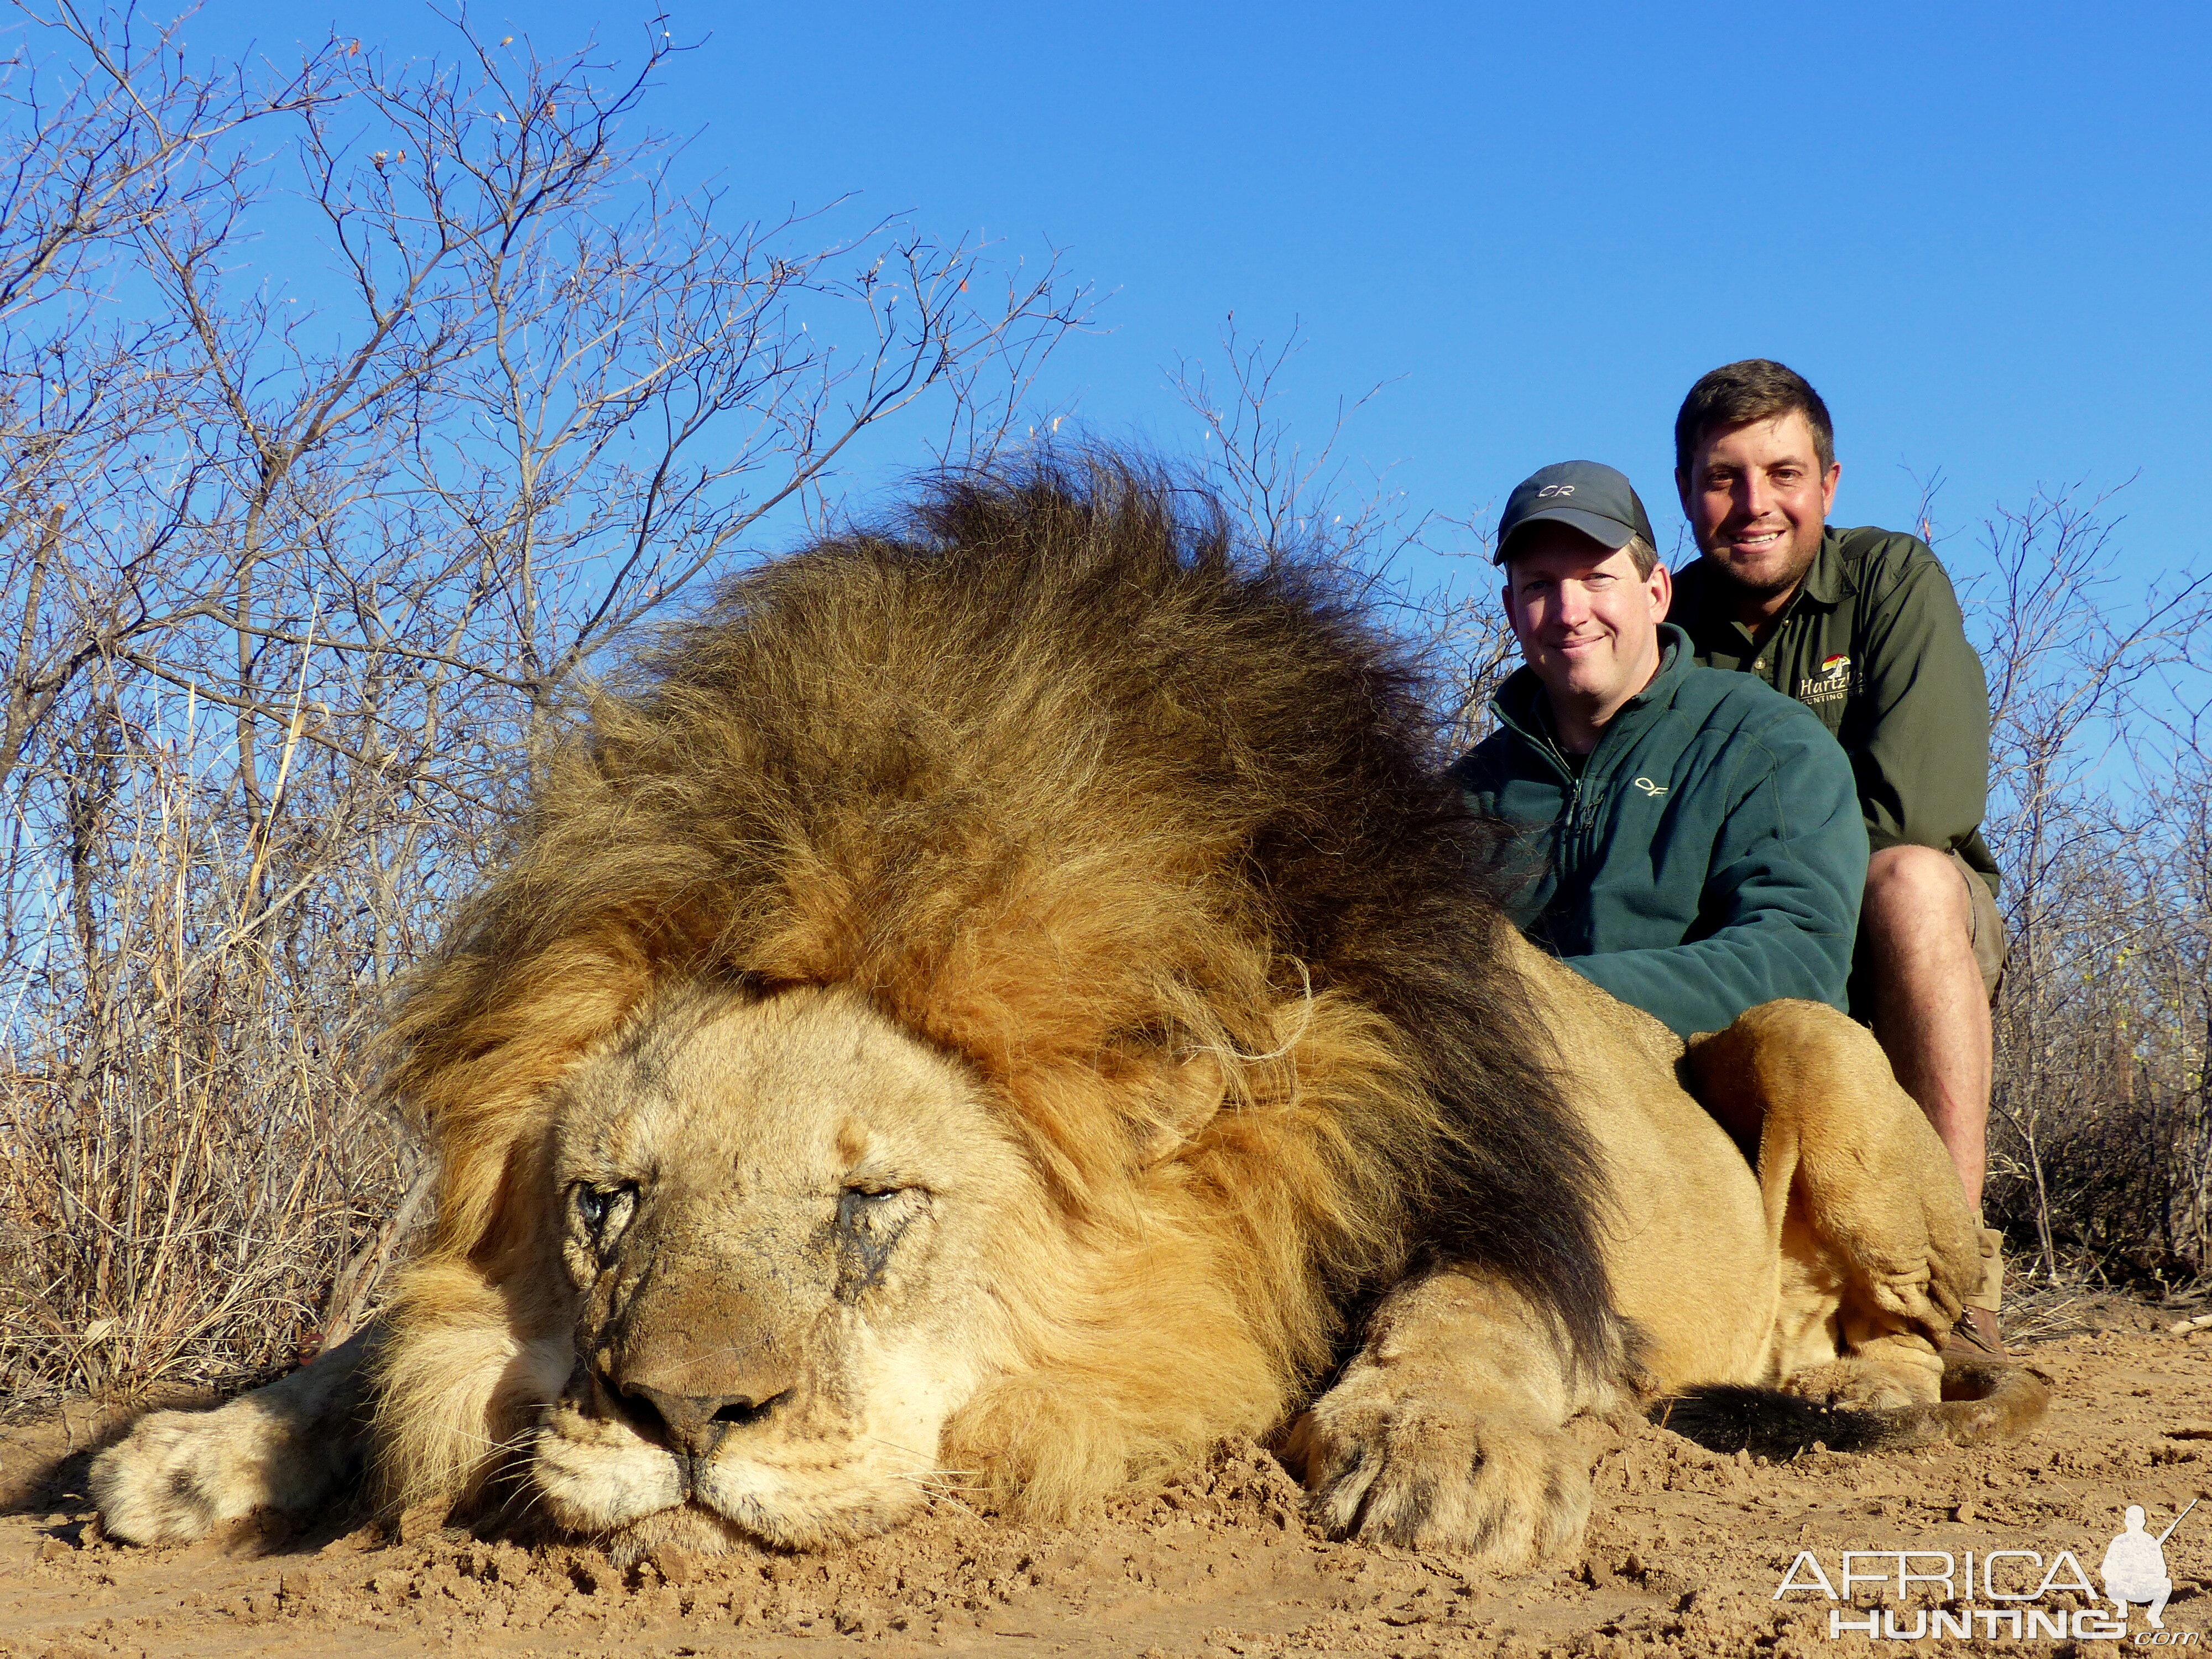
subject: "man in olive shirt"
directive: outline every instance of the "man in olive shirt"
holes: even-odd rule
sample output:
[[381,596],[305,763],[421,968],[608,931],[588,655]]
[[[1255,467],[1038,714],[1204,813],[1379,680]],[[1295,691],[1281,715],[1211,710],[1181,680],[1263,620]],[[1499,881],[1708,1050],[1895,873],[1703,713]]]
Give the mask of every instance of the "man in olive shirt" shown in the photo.
[[[1674,618],[1690,635],[1699,663],[1752,672],[1817,714],[1849,756],[1873,853],[1861,913],[1852,988],[1853,1011],[1869,1018],[1901,1085],[1923,1109],[1955,1164],[1971,1205],[1980,1208],[1992,1063],[1990,1008],[2005,946],[1994,899],[1998,874],[1978,832],[1987,793],[1990,729],[1986,684],[1948,577],[1926,544],[1907,534],[1826,526],[1840,473],[1827,409],[1810,385],[1781,364],[1755,358],[1715,369],[1693,386],[1675,421],[1677,485],[1702,557],[1676,574]],[[1984,1233],[1985,1283],[1969,1315],[1972,1334],[1987,1346],[1996,1345],[1996,1236]]]

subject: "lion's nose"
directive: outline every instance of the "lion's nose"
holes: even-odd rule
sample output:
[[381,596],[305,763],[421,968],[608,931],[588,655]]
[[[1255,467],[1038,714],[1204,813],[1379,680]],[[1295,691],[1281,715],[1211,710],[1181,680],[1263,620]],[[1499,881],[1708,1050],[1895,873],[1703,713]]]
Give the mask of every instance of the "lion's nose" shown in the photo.
[[758,1420],[785,1396],[782,1393],[758,1401],[741,1395],[685,1395],[633,1382],[612,1391],[640,1429],[665,1441],[672,1449],[696,1459],[708,1456],[731,1427]]

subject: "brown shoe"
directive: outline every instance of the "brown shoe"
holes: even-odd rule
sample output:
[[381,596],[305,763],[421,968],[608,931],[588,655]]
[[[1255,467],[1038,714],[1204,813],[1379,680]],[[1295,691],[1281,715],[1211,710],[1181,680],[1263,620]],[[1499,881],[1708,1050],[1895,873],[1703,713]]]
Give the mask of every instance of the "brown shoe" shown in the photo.
[[1945,1358],[2008,1358],[2008,1352],[2002,1344],[1997,1316],[1991,1310],[1966,1306],[1940,1350]]

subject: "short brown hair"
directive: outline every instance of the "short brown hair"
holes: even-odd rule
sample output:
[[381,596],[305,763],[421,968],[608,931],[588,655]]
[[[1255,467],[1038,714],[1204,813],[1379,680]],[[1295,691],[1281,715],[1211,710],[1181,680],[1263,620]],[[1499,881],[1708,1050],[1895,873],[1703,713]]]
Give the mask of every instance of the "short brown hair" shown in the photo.
[[1824,475],[1835,462],[1832,424],[1826,404],[1808,381],[1782,363],[1766,359],[1747,359],[1717,368],[1698,380],[1682,403],[1674,427],[1677,473],[1687,477],[1693,451],[1709,433],[1776,418],[1795,412],[1803,413],[1812,431],[1819,467]]

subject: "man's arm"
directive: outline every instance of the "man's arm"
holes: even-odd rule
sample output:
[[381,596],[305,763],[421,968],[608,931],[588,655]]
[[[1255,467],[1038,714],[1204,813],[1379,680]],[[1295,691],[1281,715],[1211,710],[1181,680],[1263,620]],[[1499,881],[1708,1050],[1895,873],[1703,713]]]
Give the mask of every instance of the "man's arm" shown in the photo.
[[1948,575],[1931,555],[1907,560],[1900,580],[1861,599],[1869,607],[1861,683],[1840,737],[1852,760],[1856,784],[1874,851],[1905,843],[1951,851],[1981,823],[1986,806],[1990,731],[1987,689],[1982,663],[1965,636],[1962,614]]
[[1732,744],[1738,793],[1717,837],[1700,903],[1699,937],[1680,945],[1567,957],[1567,964],[1624,1001],[1650,1012],[1682,1036],[1723,1029],[1745,1008],[1779,997],[1801,997],[1844,1007],[1858,908],[1868,867],[1869,845],[1848,761],[1814,716],[1796,708],[1756,737],[1742,736]]

